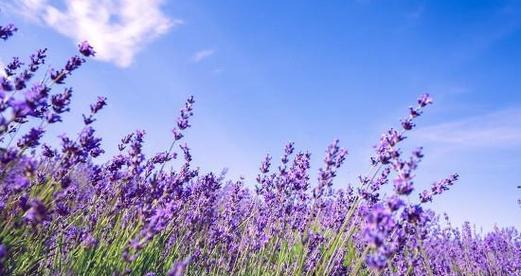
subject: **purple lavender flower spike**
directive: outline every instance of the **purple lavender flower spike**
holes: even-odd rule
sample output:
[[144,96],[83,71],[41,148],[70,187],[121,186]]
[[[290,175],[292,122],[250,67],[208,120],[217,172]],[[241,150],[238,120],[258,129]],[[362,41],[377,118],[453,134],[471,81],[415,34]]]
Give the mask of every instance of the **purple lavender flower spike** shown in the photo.
[[106,100],[108,99],[105,97],[98,97],[96,103],[90,106],[91,112],[93,114],[95,114],[103,108],[103,107],[107,105]]
[[9,24],[5,26],[0,26],[0,39],[4,40],[4,41],[6,40],[10,37],[18,30],[15,25],[11,24]]
[[336,175],[336,171],[343,163],[348,153],[347,150],[339,147],[339,140],[337,139],[329,146],[326,152],[326,156],[324,158],[324,167],[319,169],[319,182],[316,188],[313,193],[314,198],[318,199],[322,197],[325,192],[329,193],[331,188],[333,179]]
[[14,87],[11,81],[8,79],[2,76],[0,78],[0,91],[11,91],[15,88]]
[[5,72],[5,74],[9,77],[15,75],[15,71],[21,67],[24,63],[20,61],[21,60],[17,57],[14,57],[10,63],[6,65]]
[[43,128],[31,128],[29,132],[26,134],[18,141],[17,146],[22,149],[27,148],[31,148],[35,147],[39,145],[39,141],[43,135],[44,131]]
[[7,254],[7,250],[5,246],[6,245],[0,244],[0,262],[2,262],[4,258],[5,258]]
[[98,241],[91,233],[87,233],[84,238],[82,242],[82,245],[87,248],[91,249],[97,246],[98,245]]
[[33,73],[37,71],[39,68],[39,66],[45,63],[45,60],[47,56],[47,48],[43,48],[45,49],[40,49],[34,54],[33,54],[30,56],[31,62],[29,66],[29,71]]
[[78,56],[72,56],[68,61],[65,66],[65,70],[69,72],[71,72],[79,68],[85,61],[85,59],[83,59]]
[[71,109],[67,106],[69,106],[71,102],[72,92],[72,88],[65,88],[63,92],[58,94],[54,95],[51,96],[51,102],[52,108],[57,114],[61,114],[62,113],[67,112]]
[[179,261],[174,262],[171,268],[168,272],[167,275],[170,276],[182,276],[184,275],[189,264],[192,258],[188,257],[184,259]]
[[95,120],[94,115],[98,113],[102,108],[108,104],[106,102],[107,98],[105,97],[98,97],[96,102],[95,103],[90,105],[90,111],[91,111],[89,115],[82,114],[84,123],[85,125],[89,125],[93,123],[96,119]]
[[0,274],[3,274],[4,272],[4,262],[8,254],[7,249],[5,245],[0,243]]
[[388,201],[387,207],[378,203],[370,207],[366,210],[365,221],[363,231],[364,238],[372,250],[367,256],[365,261],[368,267],[378,270],[384,269],[390,256],[396,251],[395,240],[399,236],[392,236],[396,231],[398,225],[394,218],[394,213],[403,203],[399,198],[393,198]]
[[177,119],[177,127],[173,129],[172,130],[173,135],[174,137],[174,141],[177,141],[183,138],[183,130],[184,130],[190,127],[190,125],[189,120],[192,115],[193,117],[193,105],[195,101],[193,96],[191,96],[185,101],[185,105],[182,109],[181,108],[180,115]]
[[82,41],[78,46],[79,48],[79,52],[83,55],[87,57],[95,56],[96,52],[95,52],[93,47],[86,41]]
[[432,201],[432,197],[435,195],[438,195],[450,189],[448,188],[453,185],[459,179],[459,175],[457,174],[453,174],[449,176],[449,177],[436,182],[432,185],[430,191],[428,190],[424,190],[424,191],[420,193],[419,197],[421,202],[424,203]]
[[422,95],[418,98],[418,101],[417,101],[420,107],[424,107],[428,105],[433,103],[432,97],[427,93],[426,93]]
[[44,204],[40,201],[39,200],[33,199],[30,204],[30,206],[29,210],[25,213],[23,217],[25,221],[33,225],[35,225],[41,223],[45,220],[47,220],[49,215],[47,209]]
[[67,62],[63,69],[56,70],[52,70],[50,78],[56,83],[59,84],[64,84],[64,82],[68,75],[71,75],[73,71],[74,71],[79,68],[82,64],[86,62],[86,60],[76,55],[70,58]]

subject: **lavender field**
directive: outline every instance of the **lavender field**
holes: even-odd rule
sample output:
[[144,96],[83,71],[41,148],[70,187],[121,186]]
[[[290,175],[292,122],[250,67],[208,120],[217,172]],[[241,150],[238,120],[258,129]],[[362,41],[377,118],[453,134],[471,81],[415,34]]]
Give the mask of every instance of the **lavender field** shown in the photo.
[[[147,137],[144,130],[137,130],[121,138],[117,149],[104,149],[96,129],[97,122],[103,120],[103,111],[111,108],[109,99],[102,95],[90,107],[90,112],[84,114],[80,133],[60,136],[57,144],[42,143],[48,129],[59,128],[64,114],[69,112],[75,90],[67,85],[70,79],[81,78],[81,68],[89,66],[97,51],[85,40],[61,68],[48,68],[46,61],[53,49],[41,48],[26,58],[14,57],[6,63],[0,78],[0,275],[413,275],[521,275],[521,232],[513,227],[495,227],[489,232],[478,231],[469,223],[454,225],[446,214],[433,212],[427,204],[449,196],[459,181],[458,168],[450,175],[440,175],[426,191],[416,187],[415,178],[425,157],[421,146],[412,151],[401,149],[403,140],[412,135],[434,102],[430,94],[422,94],[403,110],[403,117],[380,136],[375,138],[371,156],[367,157],[367,170],[359,173],[357,183],[334,182],[350,154],[339,140],[334,140],[324,151],[322,166],[311,168],[311,154],[292,142],[281,146],[281,150],[260,160],[255,183],[228,176],[225,171],[206,172],[193,164],[189,143],[193,117],[197,112],[197,97],[188,97],[170,128],[171,146],[153,155],[145,155],[143,147]],[[0,29],[0,51],[19,32],[15,25],[2,22]],[[117,152],[108,158],[106,152]]]

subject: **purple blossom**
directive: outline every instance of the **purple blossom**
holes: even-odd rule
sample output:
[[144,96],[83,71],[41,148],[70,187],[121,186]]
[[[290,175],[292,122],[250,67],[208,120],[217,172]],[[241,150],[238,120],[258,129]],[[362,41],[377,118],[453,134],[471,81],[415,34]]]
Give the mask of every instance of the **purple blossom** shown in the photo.
[[4,41],[6,40],[10,37],[18,30],[15,25],[11,24],[9,24],[5,26],[0,26],[0,39],[4,40]]
[[131,143],[130,144],[130,148],[128,152],[130,163],[129,161],[129,165],[130,177],[134,177],[140,175],[144,168],[143,168],[142,164],[145,158],[144,154],[142,153],[142,149],[143,145],[145,132],[142,130],[136,130]]
[[[419,147],[406,158],[399,147],[408,132],[415,127],[416,119],[432,101],[429,95],[422,95],[401,122],[401,127],[385,131],[376,147],[370,174],[361,176],[357,194],[351,184],[334,187],[333,182],[347,155],[337,139],[327,148],[322,165],[315,180],[310,176],[311,153],[296,150],[294,143],[287,143],[277,165],[269,154],[262,162],[257,180],[256,193],[252,193],[244,179],[231,181],[226,174],[204,173],[192,166],[192,153],[186,143],[176,144],[190,126],[194,101],[193,97],[188,98],[175,123],[171,148],[150,156],[144,155],[145,132],[139,130],[124,137],[118,147],[118,152],[103,164],[94,161],[104,150],[92,124],[95,116],[107,103],[101,96],[84,117],[85,125],[76,137],[60,136],[60,150],[40,142],[47,123],[60,122],[62,113],[69,111],[72,94],[71,88],[53,94],[47,77],[32,84],[31,80],[46,57],[46,49],[34,53],[26,69],[17,57],[5,68],[9,78],[0,78],[0,138],[3,146],[0,150],[0,229],[0,274],[76,274],[97,273],[162,275],[205,274],[249,274],[266,271],[281,275],[310,274],[344,275],[348,274],[417,275],[517,275],[521,273],[521,234],[514,228],[496,229],[485,234],[473,231],[467,223],[461,229],[439,223],[433,212],[408,197],[413,190],[417,167],[424,155]],[[50,78],[58,84],[86,61],[82,57],[95,56],[95,51],[86,41],[78,45],[81,56],[73,56],[62,69],[50,72]],[[452,175],[421,193],[420,202],[426,202],[449,189],[459,177]],[[185,158],[167,170],[161,169],[179,154]],[[30,132],[13,138],[26,122]],[[388,196],[384,187],[392,181],[394,191]]]
[[47,209],[44,204],[40,201],[36,199],[32,199],[30,203],[30,207],[24,215],[23,217],[26,222],[31,224],[34,225],[42,223],[43,221],[48,219],[48,213]]
[[63,92],[58,94],[54,95],[51,96],[51,102],[53,110],[58,114],[60,114],[69,111],[69,106],[71,102],[72,92],[72,88],[65,88]]
[[105,97],[98,97],[96,103],[95,103],[90,106],[91,113],[94,114],[95,114],[100,111],[103,107],[107,105],[106,100],[108,99]]
[[179,261],[175,261],[172,265],[171,269],[168,271],[167,275],[170,276],[182,276],[184,275],[187,268],[190,263],[191,259],[192,258],[188,257],[184,259]]
[[453,185],[459,179],[459,175],[457,174],[453,174],[449,176],[449,177],[436,182],[432,185],[430,190],[425,190],[421,192],[419,196],[422,203],[433,201],[432,200],[433,195],[438,195],[444,192],[445,191],[449,190],[449,187]]
[[190,152],[190,150],[187,144],[185,143],[179,146],[182,151],[184,156],[185,161],[187,162],[191,162],[192,160],[192,156]]
[[400,154],[399,150],[394,146],[398,143],[406,138],[395,129],[391,129],[386,133],[383,134],[380,139],[380,143],[375,147],[377,157],[372,159],[374,164],[378,162],[385,165],[390,163],[394,159],[399,158]]
[[324,167],[319,169],[319,174],[318,185],[313,193],[314,198],[317,199],[321,198],[325,191],[326,192],[330,193],[333,178],[336,176],[336,171],[343,163],[348,153],[347,150],[339,147],[339,140],[337,139],[329,146],[326,152],[324,159]]
[[368,267],[376,269],[382,269],[386,267],[387,266],[388,258],[387,258],[382,254],[371,254],[366,257],[366,263]]
[[18,154],[18,150],[14,148],[7,148],[9,149],[4,149],[0,151],[0,162],[3,164],[7,164],[14,160],[17,156]]
[[174,136],[174,141],[180,140],[183,136],[183,135],[182,131],[190,127],[189,120],[192,115],[193,117],[193,105],[195,101],[193,96],[190,96],[186,101],[184,107],[180,110],[180,115],[177,120],[177,127],[171,130]]
[[381,270],[386,266],[388,258],[395,252],[397,248],[395,245],[396,236],[393,236],[397,228],[397,222],[396,222],[393,214],[402,203],[399,203],[395,198],[389,201],[389,208],[381,204],[376,204],[370,207],[366,210],[365,221],[363,230],[364,238],[372,250],[366,257],[366,264],[373,269]]
[[78,45],[79,49],[79,52],[83,55],[87,57],[95,56],[95,52],[96,53],[93,48],[87,41],[83,41]]
[[192,107],[195,101],[194,100],[193,96],[190,96],[187,100],[183,109],[181,109],[181,113],[179,119],[178,117],[177,125],[180,130],[183,130],[189,127],[190,127],[188,119],[193,115],[193,107]]
[[408,207],[407,205],[401,215],[403,220],[413,224],[421,222],[425,220],[426,218],[424,215],[424,211],[420,205],[409,205]]
[[41,107],[46,105],[46,98],[47,98],[50,91],[50,90],[47,86],[40,84],[36,84],[38,85],[35,85],[25,93],[25,99],[28,106],[33,110],[35,110]]
[[88,116],[84,114],[82,114],[84,122],[85,125],[89,125],[93,123],[95,120],[94,115],[98,113],[103,107],[107,105],[106,101],[106,97],[98,97],[96,102],[95,103],[90,105],[90,113]]
[[45,63],[45,60],[47,56],[47,48],[43,48],[45,49],[41,49],[37,50],[35,54],[33,54],[30,56],[31,62],[29,66],[29,71],[34,73],[35,72],[39,69],[39,66]]
[[79,141],[83,151],[83,157],[86,158],[88,154],[89,155],[95,158],[104,153],[104,151],[101,147],[101,140],[103,139],[95,137],[94,134],[95,130],[91,127],[87,127],[80,133],[80,137]]
[[10,81],[6,78],[2,76],[0,76],[0,86],[1,90],[0,91],[11,91],[15,88],[14,87],[11,81]]
[[6,245],[0,244],[0,263],[2,262],[7,255],[7,250],[5,246]]
[[79,68],[85,61],[85,59],[83,59],[78,56],[74,56],[69,59],[64,68],[69,73]]
[[16,192],[20,192],[24,190],[29,187],[30,183],[29,179],[26,177],[21,175],[17,175],[19,176],[16,176],[13,182],[13,190]]
[[7,249],[5,245],[0,243],[0,273],[4,274],[4,262],[8,254]]
[[400,207],[404,206],[404,203],[402,199],[401,199],[397,196],[391,196],[387,201],[387,206],[392,212],[397,211]]
[[40,144],[39,141],[43,135],[44,131],[43,128],[31,128],[29,132],[26,134],[18,141],[17,146],[22,149],[28,148],[32,148],[37,146]]
[[50,76],[53,81],[58,84],[64,84],[64,82],[68,75],[71,75],[71,73],[79,68],[82,64],[86,62],[86,60],[76,55],[70,58],[65,65],[63,69],[54,70],[52,71]]
[[16,70],[20,68],[24,63],[17,57],[13,57],[12,61],[10,63],[6,65],[5,69],[4,69],[7,76],[12,76],[14,75]]
[[433,103],[432,97],[427,93],[422,95],[418,98],[418,101],[417,101],[420,107],[424,107],[428,105]]
[[98,242],[98,240],[90,233],[88,233],[84,235],[85,237],[83,238],[82,245],[87,248],[91,249],[97,246]]

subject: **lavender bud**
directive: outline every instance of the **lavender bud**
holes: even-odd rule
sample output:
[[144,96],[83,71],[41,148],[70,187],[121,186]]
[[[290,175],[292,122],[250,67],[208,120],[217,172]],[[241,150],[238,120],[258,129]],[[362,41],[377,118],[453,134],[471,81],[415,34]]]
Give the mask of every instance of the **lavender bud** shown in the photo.
[[0,26],[0,39],[6,40],[13,35],[13,33],[17,31],[18,30],[15,25],[11,24],[6,25],[8,26]]
[[96,53],[93,48],[87,41],[83,41],[78,45],[79,49],[79,52],[83,55],[87,57],[95,56]]

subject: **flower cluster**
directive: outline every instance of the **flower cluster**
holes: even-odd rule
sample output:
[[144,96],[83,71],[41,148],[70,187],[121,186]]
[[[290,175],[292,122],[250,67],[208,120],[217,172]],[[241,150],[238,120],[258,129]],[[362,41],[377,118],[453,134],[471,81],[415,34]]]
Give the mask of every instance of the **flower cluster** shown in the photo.
[[4,40],[4,41],[6,40],[13,35],[13,33],[17,31],[18,30],[15,25],[11,24],[9,24],[5,26],[0,26],[0,39]]
[[[368,175],[359,176],[360,186],[345,185],[335,188],[335,180],[349,152],[336,139],[326,150],[322,165],[316,175],[311,171],[311,153],[299,150],[294,143],[286,144],[279,160],[268,155],[262,160],[254,192],[245,179],[229,180],[225,171],[217,174],[194,167],[191,149],[183,139],[191,125],[195,100],[190,96],[182,107],[173,132],[172,143],[169,149],[150,155],[145,150],[145,131],[137,130],[123,137],[113,156],[102,162],[97,158],[105,152],[101,138],[96,136],[95,123],[107,104],[106,98],[100,96],[83,116],[83,127],[75,136],[61,135],[57,147],[42,142],[47,128],[62,120],[62,114],[69,111],[73,89],[66,86],[54,92],[87,58],[95,55],[94,48],[85,41],[78,45],[80,55],[73,56],[62,69],[50,71],[50,78],[31,83],[47,56],[47,49],[38,50],[26,63],[15,57],[3,70],[6,76],[0,82],[0,275],[42,274],[47,275],[179,275],[226,274],[255,275],[268,272],[278,275],[461,275],[521,275],[521,233],[512,228],[495,230],[486,234],[473,233],[467,224],[462,228],[442,227],[438,217],[423,204],[445,191],[459,178],[457,174],[436,183],[428,190],[421,193],[419,203],[411,198],[417,167],[424,156],[420,148],[405,157],[399,147],[407,132],[414,128],[416,119],[432,101],[429,95],[422,95],[398,129],[391,129],[382,135]],[[0,38],[7,39],[17,28],[10,25],[0,28]],[[381,191],[388,184],[390,195]]]
[[458,174],[453,174],[449,176],[449,177],[436,182],[432,185],[431,190],[424,190],[419,196],[422,203],[433,201],[432,200],[433,195],[438,195],[449,189],[450,186],[454,185],[454,183],[458,180],[459,176]]

